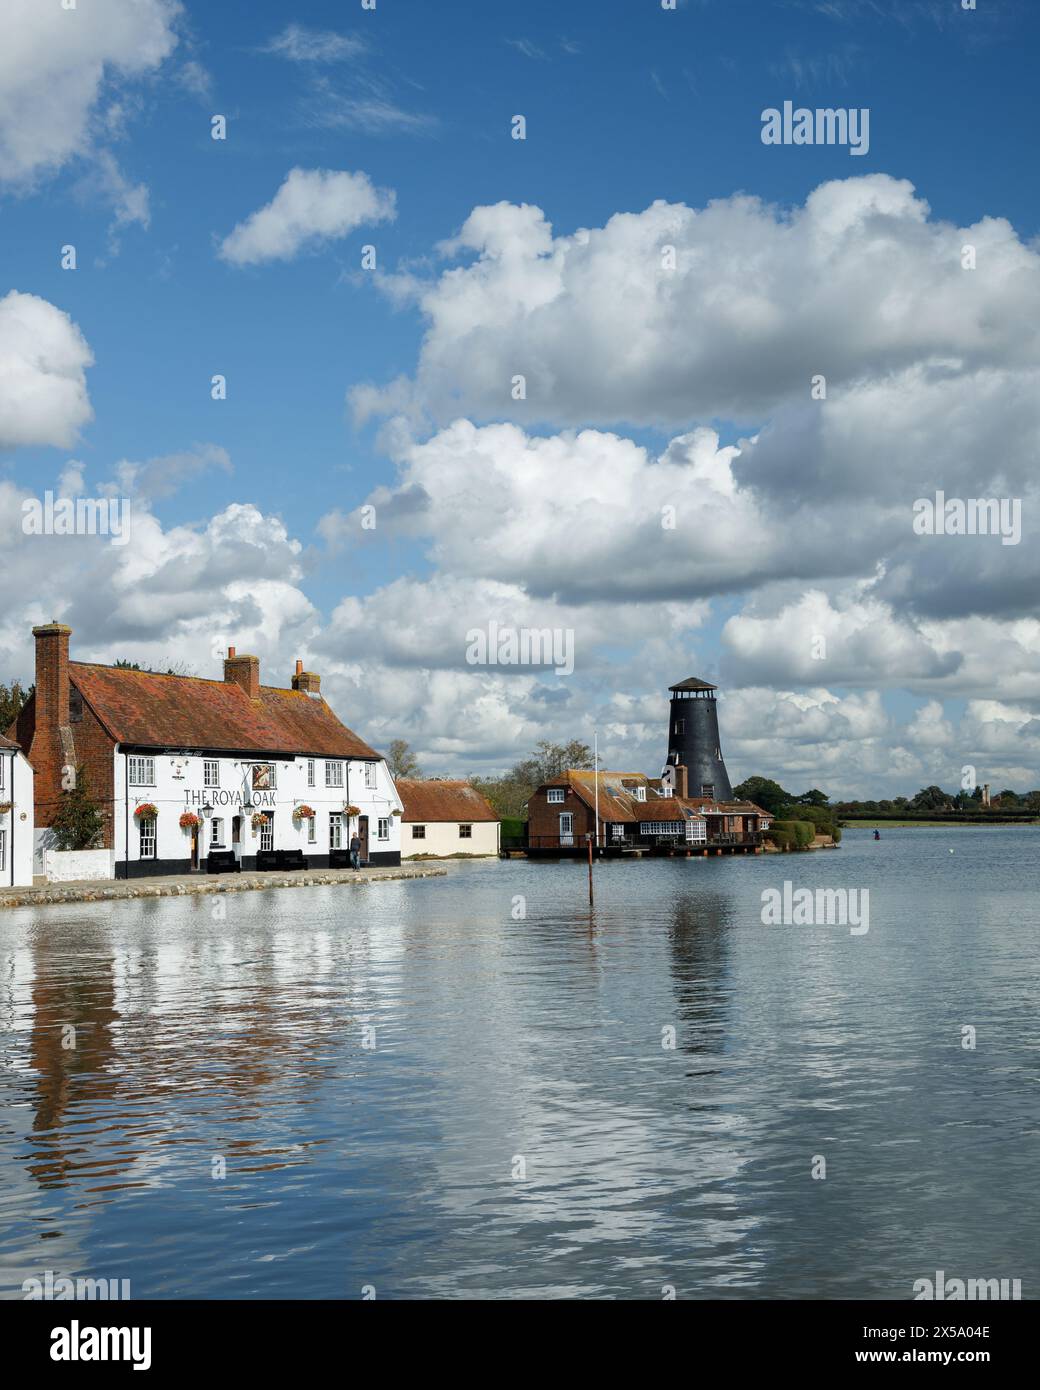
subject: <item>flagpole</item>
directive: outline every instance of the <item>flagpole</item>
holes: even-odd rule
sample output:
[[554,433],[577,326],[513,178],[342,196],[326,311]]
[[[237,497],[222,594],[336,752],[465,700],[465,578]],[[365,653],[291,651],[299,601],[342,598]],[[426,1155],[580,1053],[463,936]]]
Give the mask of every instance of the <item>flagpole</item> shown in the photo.
[[598,731],[594,730],[595,808],[595,813],[596,847],[599,848],[600,842],[599,797],[598,736]]

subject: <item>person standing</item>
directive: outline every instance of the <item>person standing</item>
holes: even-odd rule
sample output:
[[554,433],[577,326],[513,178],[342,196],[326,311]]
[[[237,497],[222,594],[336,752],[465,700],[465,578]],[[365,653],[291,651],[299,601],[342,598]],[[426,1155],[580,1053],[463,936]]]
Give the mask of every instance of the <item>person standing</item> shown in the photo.
[[361,841],[356,831],[355,831],[351,838],[349,845],[351,867],[355,870],[360,869],[360,861]]

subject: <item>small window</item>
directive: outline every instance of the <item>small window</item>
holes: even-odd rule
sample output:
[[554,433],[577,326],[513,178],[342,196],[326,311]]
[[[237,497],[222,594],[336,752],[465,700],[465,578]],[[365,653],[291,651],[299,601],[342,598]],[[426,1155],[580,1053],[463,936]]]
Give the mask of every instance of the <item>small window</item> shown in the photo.
[[685,719],[677,719],[674,724],[674,733],[677,735],[683,735],[685,732]]
[[426,826],[416,824],[411,827],[412,839],[426,839]]
[[317,816],[312,816],[308,818],[308,832],[307,839],[309,844],[317,844]]
[[0,871],[6,869],[7,863],[7,852],[6,848],[7,838],[7,830],[0,830]]
[[3,791],[5,785],[6,769],[8,760],[6,756],[0,756],[0,791]]
[[564,803],[566,794],[564,788],[549,788],[547,792],[547,801],[550,803]]
[[219,762],[217,760],[204,760],[204,787],[209,788],[220,788]]
[[611,837],[616,840],[624,838],[625,832],[624,824],[613,824],[611,827]]
[[646,802],[646,790],[645,786],[637,786],[634,790],[635,799],[640,802]]
[[315,760],[310,758],[307,762],[307,786],[311,788],[315,787]]
[[366,763],[364,769],[364,785],[366,789],[375,789],[376,785],[376,765],[371,763]]
[[390,823],[388,818],[379,818],[377,824],[378,824],[377,837],[380,840],[389,840],[389,825]]
[[69,704],[70,722],[81,722],[83,717],[83,699],[81,691],[73,686],[70,690]]
[[129,783],[133,786],[155,786],[154,763],[154,758],[150,757],[130,756],[129,761]]
[[343,763],[336,761],[326,761],[325,768],[325,783],[326,787],[342,788],[344,784]]
[[714,799],[715,793],[715,788],[714,784],[702,784],[701,791],[702,796]]
[[329,815],[330,837],[330,850],[338,850],[342,848],[342,815],[338,813],[333,813]]
[[472,824],[459,824],[459,837],[465,839],[472,839]]
[[139,826],[140,838],[140,859],[145,860],[155,859],[156,854],[156,824],[154,820],[140,822]]
[[224,822],[223,818],[216,817],[211,820],[211,848],[220,849],[224,847]]

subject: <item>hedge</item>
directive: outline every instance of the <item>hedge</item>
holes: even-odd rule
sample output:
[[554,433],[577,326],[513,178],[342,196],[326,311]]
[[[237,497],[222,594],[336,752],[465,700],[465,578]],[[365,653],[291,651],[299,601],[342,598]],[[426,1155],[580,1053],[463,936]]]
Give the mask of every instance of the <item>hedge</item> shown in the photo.
[[806,849],[811,845],[816,833],[816,828],[811,822],[799,821],[774,821],[770,829],[764,832],[765,837],[782,849]]

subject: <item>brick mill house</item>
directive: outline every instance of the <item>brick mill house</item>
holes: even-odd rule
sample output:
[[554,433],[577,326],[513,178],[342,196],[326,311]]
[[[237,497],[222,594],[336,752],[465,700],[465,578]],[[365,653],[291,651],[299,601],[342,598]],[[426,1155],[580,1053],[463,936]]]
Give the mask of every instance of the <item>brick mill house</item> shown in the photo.
[[399,865],[401,849],[400,799],[383,757],[339,721],[320,693],[320,678],[297,662],[290,688],[261,685],[258,658],[229,650],[221,680],[158,674],[69,659],[69,627],[52,623],[32,629],[36,643],[36,690],[8,732],[35,769],[35,864],[42,873],[44,851],[53,845],[52,821],[60,803],[63,773],[83,767],[90,794],[104,816],[104,847],[111,853],[112,872],[119,878],[223,868],[273,868],[304,861],[312,868],[345,865],[350,836],[359,833],[364,863]]
[[500,848],[500,823],[497,815],[482,794],[465,781],[446,779],[412,779],[398,778],[395,783],[403,804],[402,833],[402,855],[406,858],[421,855],[439,857],[462,856],[497,856]]
[[760,852],[762,832],[772,823],[769,814],[750,801],[735,800],[721,751],[714,684],[692,677],[670,687],[670,715],[667,760],[660,778],[651,778],[639,773],[569,770],[541,785],[528,801],[527,851],[530,855],[586,853],[588,835],[603,854],[638,852],[698,854]]

